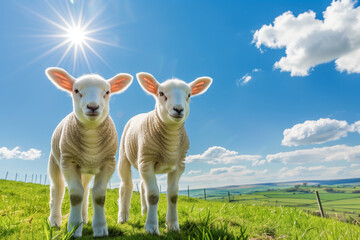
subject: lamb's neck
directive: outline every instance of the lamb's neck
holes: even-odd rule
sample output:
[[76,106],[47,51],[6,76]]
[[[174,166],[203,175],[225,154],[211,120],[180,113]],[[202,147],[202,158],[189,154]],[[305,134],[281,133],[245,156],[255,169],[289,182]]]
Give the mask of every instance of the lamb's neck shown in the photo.
[[76,118],[76,124],[78,128],[80,135],[80,139],[81,143],[90,148],[95,148],[100,145],[100,144],[103,140],[101,136],[103,136],[108,130],[109,120],[110,116],[108,116],[100,123],[83,123]]
[[170,136],[180,136],[181,132],[185,130],[184,123],[171,123],[173,124],[164,123],[161,119],[157,111],[155,109],[154,113],[155,112],[154,116],[155,120],[154,122],[159,129],[161,129],[162,132],[165,133]]
[[164,150],[163,153],[170,154],[177,154],[178,152],[179,146],[181,146],[183,139],[185,131],[184,123],[176,124],[167,124],[162,121],[156,111],[155,110],[152,116],[153,120],[153,137],[154,141],[156,139],[158,143],[158,147],[159,147]]

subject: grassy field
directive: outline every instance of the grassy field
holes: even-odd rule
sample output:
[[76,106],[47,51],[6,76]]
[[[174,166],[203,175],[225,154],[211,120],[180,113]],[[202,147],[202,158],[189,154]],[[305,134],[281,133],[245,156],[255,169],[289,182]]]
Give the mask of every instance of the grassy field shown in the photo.
[[[129,222],[124,224],[117,224],[117,205],[118,191],[114,190],[108,190],[106,204],[106,212],[110,236],[106,239],[244,239],[347,239],[360,239],[360,226],[342,222],[332,219],[326,219],[311,215],[299,208],[285,207],[277,207],[268,205],[254,204],[244,201],[240,201],[232,203],[226,203],[202,200],[180,196],[178,207],[179,219],[181,230],[180,234],[166,232],[165,222],[166,206],[166,200],[165,195],[161,195],[158,214],[161,236],[158,237],[146,234],[144,230],[145,217],[140,215],[140,198],[138,193],[133,193]],[[0,239],[52,239],[66,239],[66,224],[69,213],[69,201],[67,192],[63,204],[63,223],[60,229],[50,229],[46,223],[49,212],[48,202],[49,198],[49,187],[37,184],[0,180]],[[82,239],[92,239],[91,220],[84,228]],[[91,219],[92,209],[90,204],[89,214]],[[267,196],[259,194],[259,199]],[[346,207],[347,201],[341,203]]]
[[[251,204],[276,206],[297,207],[313,212],[318,211],[318,207],[314,191],[318,191],[325,213],[331,216],[331,217],[349,221],[355,220],[360,221],[360,193],[351,193],[356,190],[360,190],[360,186],[351,185],[345,186],[334,186],[322,186],[318,187],[314,186],[299,186],[296,191],[292,192],[287,191],[288,187],[285,189],[278,189],[267,191],[258,191],[247,194],[232,194],[230,198],[231,202],[240,202],[246,204]],[[229,202],[227,194],[220,192],[218,194],[214,193],[206,198],[209,199],[207,200]],[[327,192],[326,188],[333,188],[335,192]]]

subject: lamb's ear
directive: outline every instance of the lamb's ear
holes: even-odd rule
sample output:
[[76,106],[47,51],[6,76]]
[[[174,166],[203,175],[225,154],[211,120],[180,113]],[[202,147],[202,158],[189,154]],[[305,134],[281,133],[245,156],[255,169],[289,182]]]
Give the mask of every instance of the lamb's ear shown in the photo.
[[160,85],[159,83],[151,74],[143,72],[141,72],[136,74],[137,79],[141,87],[147,92],[156,96],[157,96],[158,86]]
[[208,77],[201,77],[199,78],[198,78],[189,84],[189,85],[191,89],[191,94],[192,96],[199,95],[205,92],[210,86],[212,82],[212,78]]
[[72,92],[73,88],[73,85],[75,81],[75,78],[73,77],[64,70],[65,69],[54,67],[49,67],[51,68],[47,68],[45,72],[47,76],[55,86],[62,90],[66,90],[67,91]]
[[121,74],[118,74],[112,78],[108,80],[109,83],[111,87],[111,94],[116,94],[124,92],[127,88],[131,85],[133,78],[130,74],[123,73],[119,73]]

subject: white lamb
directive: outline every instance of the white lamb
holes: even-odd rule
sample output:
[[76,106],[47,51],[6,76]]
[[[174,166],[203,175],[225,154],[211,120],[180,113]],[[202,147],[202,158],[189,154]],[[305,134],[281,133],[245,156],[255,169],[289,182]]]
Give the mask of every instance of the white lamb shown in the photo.
[[148,113],[138,115],[129,120],[124,129],[121,140],[119,155],[119,170],[122,181],[119,191],[119,205],[118,222],[126,222],[129,218],[130,201],[133,187],[131,175],[131,165],[138,169],[140,174],[141,180],[140,186],[142,215],[147,212],[147,217],[145,225],[146,231],[153,234],[159,234],[157,212],[157,208],[159,197],[159,191],[155,174],[159,174],[168,173],[167,186],[167,201],[168,203],[166,221],[168,231],[180,231],[177,213],[177,203],[178,185],[179,179],[185,168],[185,157],[189,147],[189,142],[184,123],[189,114],[189,109],[190,97],[204,93],[212,83],[212,79],[208,77],[202,77],[197,79],[189,84],[177,79],[171,79],[166,81],[161,84],[150,74],[146,73],[138,73],[137,76],[138,81],[143,89],[154,96],[156,100],[155,110]]
[[117,133],[113,122],[109,114],[109,104],[110,94],[124,92],[132,82],[132,76],[128,74],[119,74],[109,80],[107,80],[96,74],[85,75],[77,79],[68,74],[65,70],[58,68],[47,68],[46,74],[56,87],[71,93],[73,101],[73,112],[62,120],[53,133],[51,144],[51,151],[49,159],[48,170],[51,179],[50,192],[50,205],[51,211],[49,219],[51,226],[61,226],[61,205],[64,193],[64,177],[68,186],[70,198],[70,214],[68,224],[68,231],[80,224],[73,236],[78,237],[82,235],[83,223],[87,223],[88,209],[88,185],[94,174],[95,178],[92,195],[94,210],[92,225],[95,237],[106,236],[108,232],[104,208],[107,184],[115,169],[115,156],[118,146]]

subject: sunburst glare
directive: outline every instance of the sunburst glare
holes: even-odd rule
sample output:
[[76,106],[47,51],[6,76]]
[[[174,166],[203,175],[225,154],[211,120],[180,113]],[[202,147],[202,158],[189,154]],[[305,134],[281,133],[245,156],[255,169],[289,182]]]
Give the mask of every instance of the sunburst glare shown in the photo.
[[23,6],[27,10],[52,26],[51,33],[38,35],[33,36],[46,39],[50,41],[50,49],[46,50],[43,54],[35,58],[32,62],[44,57],[56,51],[61,53],[57,65],[61,64],[72,59],[73,71],[81,64],[85,64],[91,72],[90,57],[95,56],[104,63],[109,66],[94,47],[94,45],[99,44],[120,47],[117,44],[105,39],[103,32],[108,29],[114,27],[114,25],[100,26],[97,20],[106,6],[102,6],[102,9],[98,9],[94,14],[88,14],[92,17],[87,19],[84,15],[84,2],[83,0],[82,5],[78,6],[78,11],[75,11],[75,5],[69,5],[68,2],[63,2],[63,10],[61,11],[59,7],[54,7],[51,3],[47,2],[48,6],[51,10],[53,18],[46,17]]
[[83,29],[78,26],[74,26],[69,29],[68,28],[67,34],[68,32],[67,37],[71,42],[72,44],[79,45],[83,44],[85,40],[86,34],[86,33]]

